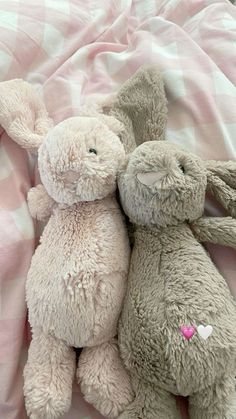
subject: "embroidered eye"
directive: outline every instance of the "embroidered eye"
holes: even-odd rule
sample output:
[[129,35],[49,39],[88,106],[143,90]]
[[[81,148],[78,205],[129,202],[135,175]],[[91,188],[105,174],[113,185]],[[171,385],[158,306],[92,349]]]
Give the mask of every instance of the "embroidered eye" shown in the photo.
[[185,169],[183,165],[179,165],[180,170],[184,173],[182,174],[185,174]]
[[96,149],[92,148],[90,148],[89,150],[89,154],[90,153],[97,155],[97,153]]

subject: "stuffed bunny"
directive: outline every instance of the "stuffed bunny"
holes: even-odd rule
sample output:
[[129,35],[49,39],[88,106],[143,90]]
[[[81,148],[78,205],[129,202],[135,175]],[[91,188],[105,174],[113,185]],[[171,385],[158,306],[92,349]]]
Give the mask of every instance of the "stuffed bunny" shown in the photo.
[[214,218],[203,217],[205,196],[207,188],[213,192],[225,207],[235,213],[236,162],[207,162],[171,143],[163,141],[150,141],[141,145],[130,154],[126,168],[119,176],[118,185],[123,209],[135,226],[134,244],[129,271],[127,296],[126,295],[119,325],[119,345],[122,358],[127,369],[131,376],[136,398],[118,418],[123,419],[176,419],[181,417],[177,407],[174,395],[189,396],[189,411],[191,419],[236,419],[236,304],[223,278],[200,243],[206,241],[236,247],[236,221],[230,217]]
[[26,296],[32,334],[27,363],[24,370],[24,392],[28,416],[32,419],[43,419],[58,418],[68,410],[71,403],[72,385],[76,364],[74,347],[84,347],[79,360],[77,376],[86,399],[92,403],[101,413],[110,417],[116,416],[134,397],[128,376],[120,360],[115,337],[117,332],[117,323],[125,291],[130,251],[125,223],[115,196],[117,174],[124,164],[125,150],[117,134],[123,129],[121,123],[111,116],[100,115],[72,117],[53,127],[42,102],[29,84],[19,80],[3,83],[0,87],[0,122],[12,138],[26,148],[34,151],[38,148],[38,166],[42,183],[29,191],[28,202],[31,215],[38,220],[48,220],[32,260],[26,283]]
[[[125,224],[114,195],[117,175],[124,165],[125,153],[134,149],[137,132],[152,132],[153,126],[158,130],[166,125],[166,105],[163,82],[157,70],[143,68],[127,81],[115,97],[112,103],[83,106],[79,117],[69,118],[54,127],[39,96],[28,83],[21,80],[13,80],[0,83],[0,124],[12,139],[25,148],[38,154],[38,165],[42,183],[29,191],[28,202],[31,215],[36,219],[48,221],[33,257],[26,284],[26,295],[32,334],[32,340],[24,373],[25,382],[24,389],[27,412],[30,419],[56,419],[70,408],[72,383],[76,365],[74,347],[84,347],[79,359],[77,377],[86,400],[90,402],[105,416],[116,417],[133,399],[133,393],[129,378],[120,359],[116,341],[117,323],[125,291],[130,251]],[[138,115],[145,117],[145,123],[140,126],[135,122]],[[140,142],[146,140],[140,136]]]

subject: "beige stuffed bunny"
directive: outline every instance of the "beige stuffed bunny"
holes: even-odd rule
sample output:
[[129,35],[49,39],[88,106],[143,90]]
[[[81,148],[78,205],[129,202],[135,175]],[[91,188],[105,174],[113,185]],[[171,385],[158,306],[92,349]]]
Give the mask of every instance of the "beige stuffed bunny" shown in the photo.
[[27,412],[30,419],[47,419],[58,418],[68,410],[71,404],[72,384],[76,367],[74,347],[83,347],[76,375],[86,399],[94,405],[101,413],[110,417],[117,416],[132,399],[133,395],[128,376],[120,360],[116,341],[117,323],[125,291],[130,251],[125,223],[115,196],[117,174],[124,164],[125,152],[118,135],[122,128],[121,123],[111,116],[99,115],[92,111],[92,116],[85,116],[69,118],[53,128],[44,106],[30,85],[19,79],[0,84],[0,123],[14,140],[26,148],[34,151],[38,148],[38,165],[42,183],[29,191],[28,200],[30,212],[34,218],[48,221],[32,260],[26,283],[26,296],[32,335],[27,364],[24,371],[24,390]]
[[53,128],[44,105],[37,94],[28,83],[18,80],[0,83],[0,124],[14,141],[29,150],[38,152],[38,163],[42,184],[29,191],[28,200],[30,212],[34,218],[48,221],[33,257],[26,284],[26,296],[33,336],[24,373],[25,381],[24,391],[29,419],[55,419],[68,410],[71,402],[71,388],[76,365],[74,347],[84,347],[79,359],[77,377],[86,400],[90,402],[105,416],[115,417],[133,400],[133,393],[128,376],[120,359],[116,341],[117,323],[125,291],[130,251],[124,221],[114,195],[116,188],[116,178],[125,161],[125,151],[131,151],[135,146],[135,138],[139,132],[139,142],[145,141],[154,129],[157,134],[166,127],[166,103],[162,79],[156,69],[142,69],[125,83],[115,97],[113,103],[83,106],[79,117],[69,118]]
[[209,218],[203,217],[206,188],[208,188],[231,213],[235,214],[236,162],[206,162],[175,145],[164,141],[151,141],[141,145],[130,154],[126,168],[119,177],[118,185],[123,209],[135,226],[134,242],[129,273],[128,286],[119,326],[119,343],[121,355],[132,380],[132,384],[137,397],[119,417],[121,419],[175,419],[180,418],[174,395],[189,396],[189,411],[191,419],[236,419],[236,304],[225,281],[200,243],[206,241],[236,247],[236,221],[230,217]]

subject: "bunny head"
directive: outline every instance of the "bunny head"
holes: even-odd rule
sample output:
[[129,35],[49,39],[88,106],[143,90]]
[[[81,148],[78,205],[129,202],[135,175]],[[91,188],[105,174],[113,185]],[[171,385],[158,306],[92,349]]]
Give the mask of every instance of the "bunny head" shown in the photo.
[[67,119],[54,127],[44,104],[39,95],[29,83],[17,79],[0,83],[0,125],[13,140],[21,146],[31,152],[38,152],[38,163],[41,180],[49,195],[58,203],[66,205],[71,205],[78,202],[101,199],[115,191],[117,172],[121,168],[125,158],[125,151],[120,139],[124,125],[113,116],[104,114],[97,104],[87,105],[81,108],[81,116]]
[[41,179],[49,195],[57,202],[61,204],[71,205],[83,201],[92,201],[97,199],[101,199],[114,192],[116,188],[116,178],[118,173],[125,161],[125,152],[123,147],[117,134],[121,128],[121,124],[112,117],[73,117],[65,120],[50,130],[39,149],[39,153],[38,162]]
[[192,221],[201,216],[204,210],[205,193],[207,184],[207,171],[203,161],[196,156],[171,143],[160,141],[150,141],[141,145],[130,155],[126,170],[121,173],[119,177],[118,184],[122,205],[130,220],[141,225],[156,225],[162,227],[170,225],[175,225],[186,220]]
[[206,191],[209,191],[232,216],[236,216],[236,162],[232,161],[221,162],[217,161],[204,161],[199,157],[187,151],[172,143],[163,141],[151,141],[142,144],[131,153],[127,162],[126,169],[120,173],[118,181],[119,192],[123,208],[130,220],[140,225],[155,225],[161,227],[172,226],[185,221],[191,222],[202,216],[204,209]]

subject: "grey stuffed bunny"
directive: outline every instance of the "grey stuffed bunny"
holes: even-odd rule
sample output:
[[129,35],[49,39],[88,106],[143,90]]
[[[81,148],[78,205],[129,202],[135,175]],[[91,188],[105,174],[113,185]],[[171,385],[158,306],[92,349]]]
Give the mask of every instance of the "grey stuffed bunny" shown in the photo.
[[[236,304],[224,280],[200,242],[206,241],[236,247],[236,221],[230,217],[214,218],[203,217],[206,189],[210,190],[218,200],[231,214],[235,215],[236,162],[207,162],[173,144],[163,141],[150,141],[139,146],[129,156],[126,169],[120,174],[118,185],[123,209],[135,227],[134,242],[128,280],[128,288],[119,325],[119,345],[122,358],[131,378],[136,398],[118,418],[123,419],[180,419],[174,395],[189,396],[189,411],[191,419],[236,419]],[[150,140],[161,137],[160,133],[156,136],[150,135]],[[143,118],[143,130],[146,123]]]

